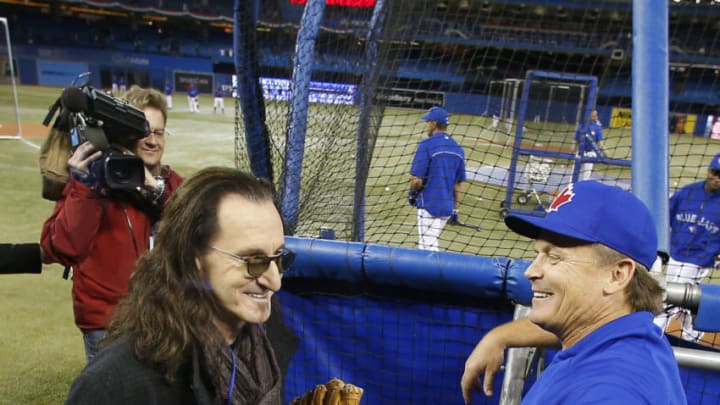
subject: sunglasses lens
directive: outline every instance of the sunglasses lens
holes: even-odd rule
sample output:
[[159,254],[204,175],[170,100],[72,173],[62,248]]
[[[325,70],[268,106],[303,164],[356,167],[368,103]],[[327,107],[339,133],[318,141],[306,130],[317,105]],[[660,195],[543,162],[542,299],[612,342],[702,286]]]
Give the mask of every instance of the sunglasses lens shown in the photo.
[[281,260],[278,267],[281,273],[283,273],[290,269],[291,266],[295,259],[295,253],[291,251],[287,250],[282,252]]
[[247,263],[248,273],[253,277],[259,277],[267,270],[270,259],[266,257],[260,257],[258,258],[250,258]]
[[267,270],[271,261],[275,263],[278,269],[281,274],[288,270],[295,258],[295,253],[288,250],[284,250],[279,255],[272,257],[252,257],[247,259],[247,263],[248,273],[253,277],[259,277]]

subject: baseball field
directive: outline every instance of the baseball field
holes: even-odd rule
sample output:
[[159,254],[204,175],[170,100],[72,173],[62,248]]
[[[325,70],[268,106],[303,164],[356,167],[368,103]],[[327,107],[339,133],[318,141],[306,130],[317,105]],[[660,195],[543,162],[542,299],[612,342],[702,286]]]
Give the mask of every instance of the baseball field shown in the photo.
[[[1,275],[0,294],[3,299],[0,320],[0,404],[54,404],[63,402],[72,379],[79,373],[85,363],[81,335],[74,325],[70,292],[72,282],[62,278],[63,268],[57,265],[46,265],[41,275]],[[0,203],[4,209],[0,212],[0,242],[38,242],[44,221],[52,211],[53,203],[41,198],[41,184],[37,160],[40,146],[47,131],[41,124],[49,106],[59,95],[62,89],[53,87],[19,86],[18,91],[23,139],[0,139]],[[372,220],[367,226],[367,236],[379,242],[412,246],[415,241],[413,224],[416,219],[405,203],[409,159],[415,144],[422,136],[422,124],[417,118],[420,112],[403,110],[392,115],[392,120],[405,122],[404,127],[383,122],[371,170],[375,179],[369,186],[369,194],[383,196],[368,198]],[[226,115],[212,114],[210,95],[201,97],[199,113],[189,114],[184,95],[175,96],[174,109],[169,113],[166,149],[163,160],[185,177],[205,166],[235,166],[233,101],[226,100]],[[530,257],[529,247],[517,245],[517,238],[507,235],[499,215],[497,202],[504,197],[505,187],[471,181],[466,192],[477,197],[463,208],[463,214],[484,230],[479,234],[471,229],[451,229],[444,243],[448,250],[460,251],[463,244],[478,246],[473,253],[486,255],[501,254],[510,257]],[[485,165],[508,167],[511,149],[506,143],[508,138],[478,128],[489,127],[488,118],[456,117],[456,133],[461,143],[474,142],[467,159],[478,167]],[[681,185],[702,178],[708,157],[720,150],[712,141],[704,138],[687,136],[671,138],[671,186]],[[0,86],[0,132],[11,129],[14,110],[9,86]],[[607,131],[608,142],[616,153],[624,153],[630,146],[629,129]],[[383,238],[379,233],[390,228],[395,229],[395,234]],[[626,179],[629,175],[626,168],[612,174]],[[399,146],[402,152],[398,154],[397,149],[379,147],[390,144]],[[720,276],[712,274],[709,281],[720,282]],[[418,133],[408,140],[404,132]],[[494,150],[492,156],[484,151]],[[380,209],[384,203],[389,209]],[[277,122],[270,125],[284,126]]]

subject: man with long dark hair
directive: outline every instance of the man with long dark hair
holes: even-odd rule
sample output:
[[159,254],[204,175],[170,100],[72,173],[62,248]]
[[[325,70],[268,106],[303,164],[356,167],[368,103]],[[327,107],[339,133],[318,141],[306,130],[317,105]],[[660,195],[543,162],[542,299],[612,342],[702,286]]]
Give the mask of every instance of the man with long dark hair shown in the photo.
[[274,201],[273,188],[269,183],[237,170],[225,168],[208,168],[200,171],[185,181],[167,205],[159,225],[155,247],[141,258],[130,281],[128,296],[120,303],[109,329],[108,344],[73,383],[67,400],[67,404],[189,404],[231,403],[238,404],[281,404],[282,373],[270,342],[262,325],[270,317],[273,294],[281,288],[282,273],[288,269],[294,254],[284,247],[283,225]]

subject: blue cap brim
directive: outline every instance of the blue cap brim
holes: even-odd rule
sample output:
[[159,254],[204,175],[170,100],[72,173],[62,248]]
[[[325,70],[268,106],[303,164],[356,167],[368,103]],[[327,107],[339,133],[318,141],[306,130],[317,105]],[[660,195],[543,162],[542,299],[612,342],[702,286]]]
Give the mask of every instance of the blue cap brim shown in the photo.
[[537,239],[543,230],[544,231],[582,241],[590,243],[595,243],[598,239],[583,231],[575,228],[564,221],[555,221],[545,216],[536,216],[526,215],[508,214],[505,218],[505,224],[514,232],[532,239]]
[[[602,243],[596,238],[590,235],[569,225],[565,222],[549,220],[542,213],[536,216],[526,215],[508,214],[504,220],[505,224],[513,231],[523,236],[536,240],[543,231],[562,236],[589,243]],[[667,252],[661,251],[657,251],[657,255],[661,258],[663,265],[669,261],[669,256]],[[644,265],[650,269],[646,262]]]

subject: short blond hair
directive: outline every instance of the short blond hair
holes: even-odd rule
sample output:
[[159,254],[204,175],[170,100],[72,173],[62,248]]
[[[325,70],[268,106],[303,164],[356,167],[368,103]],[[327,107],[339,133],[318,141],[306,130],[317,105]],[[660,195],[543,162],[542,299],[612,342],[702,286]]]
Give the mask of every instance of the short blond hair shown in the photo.
[[128,101],[129,103],[142,110],[147,107],[151,107],[159,109],[163,116],[165,125],[167,121],[167,101],[165,95],[159,91],[151,88],[142,88],[134,84],[122,97],[123,99]]
[[598,264],[610,264],[623,259],[629,259],[634,261],[636,269],[632,279],[626,291],[629,303],[634,312],[643,311],[648,311],[656,315],[662,311],[664,290],[656,278],[651,275],[649,269],[645,266],[623,254],[596,242],[593,246]]

